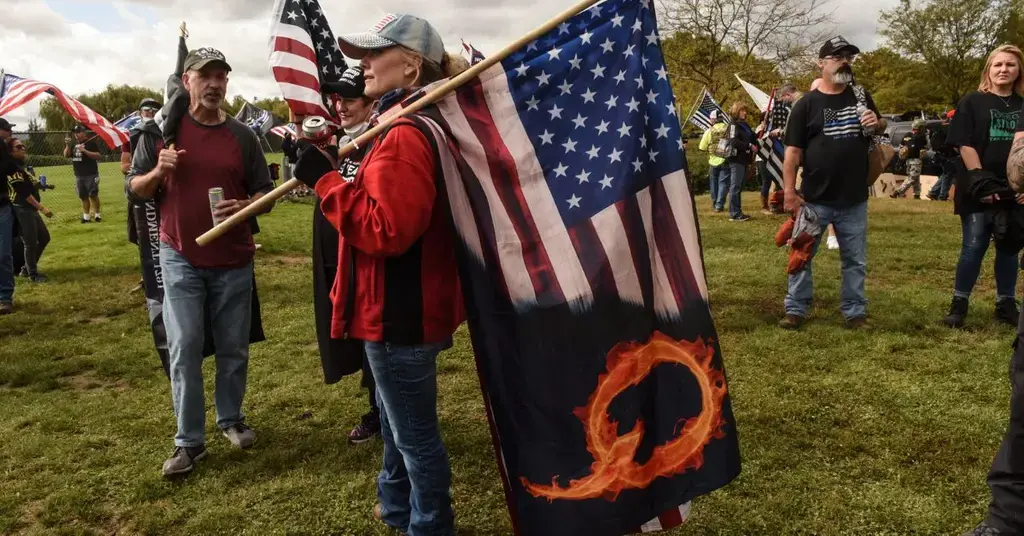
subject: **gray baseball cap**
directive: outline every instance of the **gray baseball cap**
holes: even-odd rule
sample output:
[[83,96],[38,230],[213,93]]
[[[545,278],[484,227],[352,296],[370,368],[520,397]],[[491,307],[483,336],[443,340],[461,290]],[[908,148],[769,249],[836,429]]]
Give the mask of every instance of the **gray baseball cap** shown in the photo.
[[340,48],[345,55],[354,59],[360,59],[366,55],[366,51],[386,48],[401,45],[421,54],[430,61],[440,64],[444,56],[444,45],[440,36],[430,23],[423,19],[409,14],[387,14],[368,31],[340,36],[338,40]]

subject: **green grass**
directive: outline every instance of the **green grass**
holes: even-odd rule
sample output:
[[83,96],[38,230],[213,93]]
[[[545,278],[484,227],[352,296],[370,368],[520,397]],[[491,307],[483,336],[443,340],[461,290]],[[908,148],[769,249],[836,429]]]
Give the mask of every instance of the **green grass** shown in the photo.
[[[43,285],[18,284],[18,313],[0,320],[0,532],[34,534],[207,534],[386,534],[370,517],[381,443],[350,447],[344,438],[367,404],[355,377],[334,386],[322,385],[312,322],[309,204],[284,202],[262,220],[257,269],[269,341],[253,346],[246,409],[260,436],[255,449],[235,452],[214,431],[211,407],[208,421],[211,455],[185,482],[165,482],[158,473],[175,433],[168,386],[154,353],[142,295],[126,293],[139,278],[136,248],[124,240],[124,205],[120,183],[108,174],[103,183],[105,223],[97,225],[53,225],[53,241],[41,264],[53,282]],[[823,249],[816,262],[817,304],[806,330],[794,334],[775,328],[785,289],[785,253],[770,242],[779,220],[761,215],[743,225],[709,213],[707,196],[698,199],[713,308],[722,342],[741,441],[743,474],[732,486],[696,501],[691,522],[673,534],[956,534],[982,517],[989,496],[983,480],[1007,422],[1007,364],[1014,330],[991,322],[994,297],[990,261],[986,263],[966,329],[952,332],[937,325],[947,306],[959,244],[959,227],[949,204],[882,200],[871,201],[868,290],[874,330],[851,334],[840,327],[838,254]],[[459,331],[455,348],[440,357],[441,423],[454,471],[454,498],[461,535],[505,534],[510,531],[466,333]],[[746,195],[747,209],[755,214],[756,195]]]

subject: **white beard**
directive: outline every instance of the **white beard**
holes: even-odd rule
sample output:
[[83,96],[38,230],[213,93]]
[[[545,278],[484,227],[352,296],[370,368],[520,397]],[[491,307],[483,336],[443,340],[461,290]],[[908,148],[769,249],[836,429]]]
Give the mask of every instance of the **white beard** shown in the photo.
[[848,85],[852,83],[854,79],[852,72],[836,72],[831,75],[833,83],[843,85]]

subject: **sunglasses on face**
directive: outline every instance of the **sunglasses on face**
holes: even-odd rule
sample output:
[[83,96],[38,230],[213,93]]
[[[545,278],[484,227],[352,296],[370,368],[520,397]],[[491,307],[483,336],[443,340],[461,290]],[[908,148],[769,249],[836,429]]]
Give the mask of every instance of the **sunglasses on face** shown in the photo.
[[16,145],[14,145],[11,149],[15,151],[20,150],[25,150],[25,146],[20,144]]
[[150,107],[146,106],[148,107],[143,107],[142,106],[141,111],[148,112],[154,112],[154,114],[157,110],[156,108]]
[[848,54],[842,54],[826,56],[827,60],[851,62],[854,59],[855,55],[846,53]]

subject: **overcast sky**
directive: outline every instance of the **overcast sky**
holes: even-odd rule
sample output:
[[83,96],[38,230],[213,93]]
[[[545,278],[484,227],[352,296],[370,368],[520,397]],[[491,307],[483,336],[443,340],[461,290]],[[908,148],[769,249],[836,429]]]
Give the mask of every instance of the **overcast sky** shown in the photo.
[[[49,82],[74,95],[100,90],[110,83],[162,88],[173,67],[179,23],[186,20],[190,32],[189,47],[212,46],[222,50],[233,67],[228,95],[240,94],[247,98],[280,96],[268,66],[267,46],[273,0],[0,0],[0,13],[5,14],[0,37],[0,67],[12,74]],[[365,29],[375,23],[385,11],[413,13],[429,19],[441,33],[449,50],[458,51],[460,36],[488,55],[573,4],[574,0],[378,0],[360,3],[335,0],[320,0],[336,35]],[[875,48],[879,40],[876,31],[879,10],[895,6],[899,0],[832,0],[837,32],[866,51]],[[33,102],[7,118],[24,127],[29,117],[37,116],[38,104]]]

